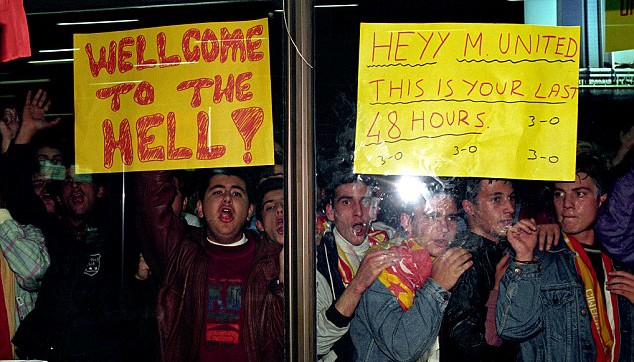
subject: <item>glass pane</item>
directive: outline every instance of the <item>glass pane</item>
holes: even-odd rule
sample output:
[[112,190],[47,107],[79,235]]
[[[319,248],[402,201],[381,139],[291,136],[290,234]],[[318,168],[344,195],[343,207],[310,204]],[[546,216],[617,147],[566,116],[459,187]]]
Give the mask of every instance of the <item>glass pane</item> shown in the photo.
[[[279,280],[280,253],[284,244],[284,135],[286,102],[286,33],[280,4],[272,1],[214,1],[191,4],[157,0],[138,2],[105,1],[50,4],[25,1],[26,15],[21,10],[22,1],[9,4],[0,23],[0,57],[16,54],[17,58],[0,64],[0,105],[3,109],[1,207],[8,210],[17,223],[0,222],[3,233],[2,287],[7,305],[9,328],[1,327],[13,340],[14,347],[0,342],[0,359],[25,358],[55,361],[89,360],[93,361],[156,360],[189,360],[196,356],[204,360],[240,359],[255,355],[260,359],[281,360],[284,354],[284,285]],[[101,42],[101,33],[135,30],[160,27],[167,35],[157,32],[155,37],[132,36],[105,42],[103,47],[74,49],[74,34],[91,34],[89,41]],[[116,74],[111,81],[96,84],[89,74],[80,89],[73,72],[73,58],[88,55],[93,60],[91,72]],[[83,96],[102,98],[113,112],[92,112],[94,137],[75,125],[91,123],[77,116]],[[193,169],[192,161],[232,155],[247,167],[215,167],[227,173],[220,176]],[[211,209],[209,182],[225,177],[235,182],[224,191],[225,207]],[[188,41],[171,43],[173,34],[166,30],[168,26],[224,22],[226,29],[192,26]],[[164,77],[189,94],[186,102],[154,89],[152,83]],[[102,156],[101,172],[72,168],[76,160]],[[266,59],[265,75],[247,72],[241,65]],[[25,232],[28,238],[18,239],[8,252],[9,226]],[[130,170],[141,164],[170,173],[110,172],[123,169]],[[215,108],[228,104],[251,114],[228,113],[221,118]],[[229,243],[244,243],[242,260],[227,252]],[[258,26],[241,28],[238,22],[259,20],[268,27],[268,35]],[[206,107],[188,119],[175,109],[189,108]],[[198,61],[211,64],[202,72],[186,72]],[[230,224],[232,241],[214,233]],[[150,80],[142,69],[155,69],[165,70]],[[107,167],[108,131],[114,166]],[[227,145],[217,156],[211,143]],[[139,78],[115,78],[127,72]],[[259,86],[270,75],[270,86]],[[197,84],[200,97],[196,99],[193,82]],[[221,244],[212,250],[210,238]],[[231,264],[231,271],[216,266]]]
[[[602,54],[601,12],[599,2],[513,1],[463,2],[377,1],[321,1],[315,1],[315,115],[317,186],[316,223],[316,312],[317,358],[330,361],[359,359],[452,360],[515,360],[517,345],[501,342],[494,327],[495,307],[487,318],[487,300],[494,287],[498,288],[503,272],[495,271],[505,252],[511,252],[516,264],[533,265],[532,255],[544,255],[530,247],[531,258],[522,261],[521,248],[508,242],[517,225],[530,225],[536,235],[560,238],[560,230],[574,235],[563,215],[552,190],[581,169],[574,170],[589,159],[602,171],[592,179],[607,193],[610,178],[631,167],[631,154],[620,160],[633,130],[625,109],[633,97],[628,53]],[[578,72],[573,68],[574,82],[567,84],[562,70],[553,76],[550,97],[563,96],[557,90],[565,85],[575,92],[571,99],[571,112],[577,112],[571,131],[540,138],[554,152],[562,152],[565,137],[570,140],[569,176],[546,174],[541,177],[492,175],[533,167],[520,156],[527,150],[500,146],[507,140],[535,141],[522,132],[511,132],[513,125],[524,121],[525,111],[495,112],[494,121],[504,123],[505,135],[495,139],[494,156],[459,158],[458,154],[483,154],[465,133],[447,131],[444,140],[455,139],[455,153],[440,157],[437,149],[448,146],[434,130],[464,121],[477,124],[476,118],[461,118],[460,112],[473,112],[487,102],[486,92],[460,93],[460,88],[475,79],[486,84],[487,79],[475,68],[448,81],[438,78],[451,73],[453,66],[429,56],[430,49],[443,53],[443,36],[463,27],[460,23],[477,23],[473,35],[490,24],[497,24],[492,32],[496,50],[507,36],[515,38],[515,53],[529,37],[516,34],[508,24],[580,25]],[[525,82],[539,78],[539,73],[510,73],[501,56],[493,67],[495,82],[511,78]],[[462,261],[451,264],[451,278],[444,278],[439,263],[468,251],[473,264]],[[526,97],[504,91],[500,82],[495,103],[523,103]],[[387,23],[383,33],[369,31],[366,43],[360,41],[364,23]],[[551,107],[540,100],[541,94],[532,91],[536,114],[549,114]],[[526,156],[555,164],[559,159],[552,153]],[[533,36],[531,45],[526,45],[526,57],[537,55],[537,38]],[[558,117],[534,116],[541,124],[558,124]],[[411,158],[415,167],[382,166]],[[415,137],[401,136],[415,127],[427,127]],[[464,54],[477,42],[467,37],[464,43]],[[473,171],[483,165],[488,166],[489,173]],[[606,108],[617,113],[615,117],[605,117]],[[447,25],[446,33],[436,31],[441,23]],[[447,165],[456,166],[454,173],[445,171]],[[384,55],[389,61],[371,63]],[[365,173],[353,171],[353,163],[356,169],[373,170]],[[374,141],[372,151],[362,150]],[[503,167],[500,161],[516,160]],[[592,220],[583,230],[592,230]],[[483,52],[480,63],[490,55]],[[412,62],[411,54],[421,55]],[[624,256],[611,254],[618,261]]]

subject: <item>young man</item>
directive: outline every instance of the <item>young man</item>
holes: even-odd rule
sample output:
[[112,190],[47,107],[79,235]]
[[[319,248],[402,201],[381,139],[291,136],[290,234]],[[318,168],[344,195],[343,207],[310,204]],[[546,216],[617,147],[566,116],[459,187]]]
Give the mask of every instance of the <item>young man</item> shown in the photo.
[[283,178],[276,177],[264,180],[258,186],[256,205],[256,227],[267,240],[283,247],[284,243],[284,182]]
[[[446,309],[440,336],[441,361],[506,361],[515,359],[515,349],[510,346],[495,347],[488,345],[485,338],[486,304],[490,292],[493,288],[496,266],[508,249],[506,238],[507,230],[513,225],[515,209],[515,193],[511,181],[495,179],[466,179],[464,187],[464,198],[461,204],[467,218],[468,230],[457,236],[456,243],[471,252],[473,266],[462,275],[454,287],[449,303]],[[521,221],[518,227],[529,229],[533,226]]]
[[558,182],[554,184],[554,203],[557,219],[563,233],[564,241],[546,253],[535,250],[536,240],[534,235],[528,236],[522,231],[512,232],[518,237],[508,238],[514,250],[513,260],[502,280],[497,305],[497,329],[502,338],[510,339],[520,342],[521,359],[528,361],[632,361],[633,356],[632,349],[633,343],[632,324],[634,317],[634,275],[624,270],[617,271],[607,254],[600,250],[598,240],[593,228],[599,207],[605,200],[604,168],[593,155],[581,153],[577,155],[577,174],[574,182]]
[[120,247],[119,230],[112,223],[120,218],[109,217],[98,200],[104,200],[105,191],[103,183],[89,175],[76,175],[70,167],[64,176],[60,199],[63,218],[47,213],[41,199],[34,193],[32,182],[32,156],[31,141],[34,136],[56,124],[58,120],[50,122],[44,118],[49,106],[45,92],[38,91],[33,98],[28,93],[22,118],[22,123],[14,143],[7,150],[7,166],[11,173],[6,183],[10,192],[6,194],[9,208],[14,218],[24,224],[29,222],[41,229],[44,236],[51,263],[43,279],[36,306],[22,322],[13,340],[19,357],[61,361],[91,360],[96,361],[116,361],[122,359],[122,338],[123,312],[120,307],[121,287],[118,281],[122,279],[119,253]]
[[157,310],[162,357],[162,361],[266,361],[283,359],[284,314],[283,284],[279,282],[279,257],[281,248],[275,244],[264,241],[255,233],[243,227],[253,211],[247,178],[241,169],[203,171],[199,188],[198,215],[205,221],[203,230],[185,229],[183,220],[176,215],[171,206],[177,190],[168,172],[142,172],[136,184],[139,207],[138,219],[143,237],[144,255],[152,271],[156,271],[161,281]]
[[[443,315],[449,299],[449,292],[462,273],[471,266],[470,255],[466,250],[459,248],[447,249],[456,236],[458,220],[456,201],[452,196],[441,191],[423,193],[428,197],[401,214],[401,225],[408,236],[406,240],[394,239],[389,243],[396,243],[406,257],[403,262],[405,267],[397,265],[382,271],[377,281],[364,293],[350,327],[350,332],[355,348],[355,360],[368,361],[414,360],[421,358],[425,361],[430,360],[438,360],[438,347],[436,343]],[[431,257],[435,259],[433,266]]]
[[333,230],[324,234],[317,252],[317,355],[323,362],[336,360],[347,361],[352,360],[353,348],[348,331],[349,325],[362,294],[374,281],[384,268],[394,265],[400,259],[398,251],[388,250],[376,250],[366,253],[371,243],[370,239],[383,241],[388,239],[387,232],[371,232],[371,224],[376,217],[377,188],[373,180],[366,176],[351,174],[346,166],[345,171],[333,174],[332,182],[329,188],[329,202],[326,206],[327,218],[335,224]]

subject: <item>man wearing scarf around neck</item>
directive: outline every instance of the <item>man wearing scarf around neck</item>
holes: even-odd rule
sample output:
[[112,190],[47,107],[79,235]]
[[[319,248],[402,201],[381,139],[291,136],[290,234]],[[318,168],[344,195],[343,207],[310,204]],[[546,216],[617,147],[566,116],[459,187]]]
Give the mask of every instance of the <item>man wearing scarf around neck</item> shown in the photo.
[[558,182],[554,184],[554,203],[557,219],[563,233],[564,242],[545,252],[535,250],[536,236],[527,237],[523,231],[511,229],[509,240],[514,250],[513,259],[501,283],[496,315],[498,333],[503,338],[520,342],[519,360],[530,361],[632,361],[632,329],[634,292],[634,275],[624,270],[617,271],[618,266],[598,247],[599,243],[593,229],[599,207],[606,199],[604,179],[605,171],[599,159],[595,156],[584,152],[577,155],[577,166],[575,182]]

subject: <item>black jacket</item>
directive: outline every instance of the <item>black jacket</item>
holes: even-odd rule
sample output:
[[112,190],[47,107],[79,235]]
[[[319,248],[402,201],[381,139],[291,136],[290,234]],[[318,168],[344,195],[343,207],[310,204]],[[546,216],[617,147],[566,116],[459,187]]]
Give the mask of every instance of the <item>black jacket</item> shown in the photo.
[[456,241],[458,245],[468,250],[472,255],[473,265],[461,276],[452,290],[450,300],[445,312],[440,334],[440,341],[441,361],[467,361],[472,362],[483,361],[515,361],[516,346],[503,343],[501,347],[489,346],[485,340],[486,304],[490,292],[494,286],[496,265],[501,259],[506,251],[511,249],[506,239],[497,244],[467,230],[457,236]]

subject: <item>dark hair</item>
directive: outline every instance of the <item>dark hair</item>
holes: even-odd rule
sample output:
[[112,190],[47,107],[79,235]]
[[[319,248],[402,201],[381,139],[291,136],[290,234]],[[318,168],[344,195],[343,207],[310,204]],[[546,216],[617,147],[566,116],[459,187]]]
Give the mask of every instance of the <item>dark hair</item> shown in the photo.
[[247,197],[250,203],[251,202],[253,193],[251,175],[250,171],[246,168],[242,167],[234,167],[232,168],[198,169],[196,172],[198,199],[203,200],[210,181],[214,176],[219,175],[234,176],[240,178],[245,182]]
[[512,184],[514,183],[508,179],[497,179],[475,178],[464,178],[459,181],[460,185],[459,190],[463,200],[467,200],[474,204],[478,205],[477,199],[478,195],[481,190],[481,181],[485,180],[492,184],[495,181],[499,181],[508,182]]
[[265,194],[271,191],[284,189],[284,179],[280,177],[276,177],[267,179],[259,184],[257,188],[256,195],[255,210],[256,208],[256,219],[262,221],[262,217],[263,205]]
[[326,177],[330,177],[326,190],[326,198],[331,205],[334,201],[336,188],[342,185],[357,182],[363,183],[368,186],[371,190],[372,195],[376,196],[376,195],[379,190],[377,181],[373,177],[366,175],[354,173],[353,170],[352,160],[348,159],[344,159],[337,163],[332,165],[324,172]]
[[608,160],[605,154],[601,151],[597,145],[586,142],[579,142],[576,160],[576,174],[583,173],[587,174],[592,179],[598,190],[600,195],[605,194],[608,188]]
[[433,197],[440,196],[446,196],[450,198],[455,202],[458,207],[459,203],[459,198],[457,192],[456,186],[452,178],[444,178],[420,177],[419,180],[423,188],[421,191],[422,193],[422,198],[417,202],[401,202],[400,213],[406,213],[412,216],[416,207],[420,202],[426,202]]

